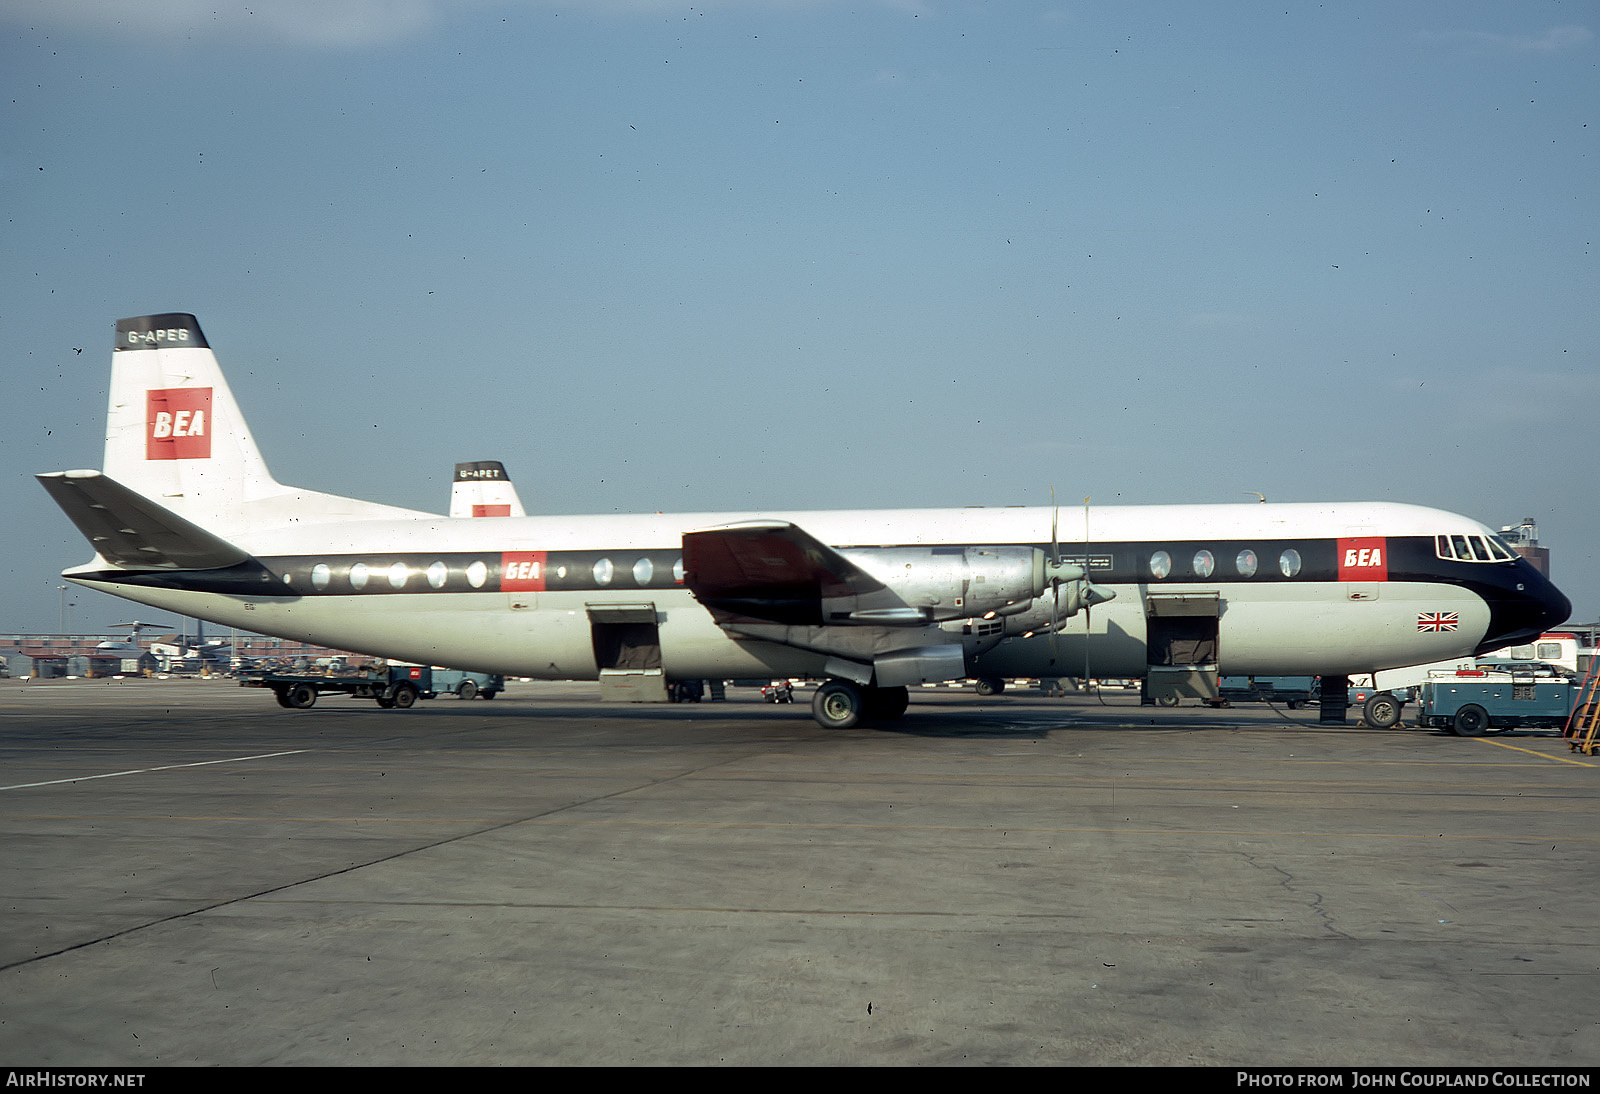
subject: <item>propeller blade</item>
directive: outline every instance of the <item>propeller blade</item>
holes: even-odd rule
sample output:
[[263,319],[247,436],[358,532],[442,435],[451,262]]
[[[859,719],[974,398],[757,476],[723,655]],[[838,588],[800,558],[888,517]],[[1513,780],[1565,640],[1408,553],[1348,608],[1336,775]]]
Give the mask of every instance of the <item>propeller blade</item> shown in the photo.
[[1090,688],[1090,656],[1092,629],[1091,607],[1094,602],[1092,592],[1094,585],[1086,574],[1092,564],[1089,546],[1089,506],[1090,498],[1086,495],[1084,505],[1084,559],[1086,575],[1083,581],[1082,594],[1085,623],[1084,663],[1083,689],[1086,694]]
[[[1055,659],[1057,652],[1056,634],[1059,626],[1060,608],[1060,587],[1061,583],[1058,579],[1052,583],[1052,605],[1049,635],[1049,641],[1052,659]],[[1058,519],[1059,511],[1054,487],[1051,483],[1050,488],[1052,515],[1051,526],[1051,562],[1059,565],[1060,559],[1058,528]]]

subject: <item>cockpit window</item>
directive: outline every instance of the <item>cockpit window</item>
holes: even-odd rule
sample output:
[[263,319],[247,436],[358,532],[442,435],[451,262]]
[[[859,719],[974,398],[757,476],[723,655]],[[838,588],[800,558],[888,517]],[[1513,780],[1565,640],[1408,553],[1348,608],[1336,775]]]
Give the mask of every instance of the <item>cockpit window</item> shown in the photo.
[[1516,556],[1505,542],[1494,536],[1452,534],[1435,536],[1436,555],[1442,559],[1466,562],[1495,562],[1512,561]]

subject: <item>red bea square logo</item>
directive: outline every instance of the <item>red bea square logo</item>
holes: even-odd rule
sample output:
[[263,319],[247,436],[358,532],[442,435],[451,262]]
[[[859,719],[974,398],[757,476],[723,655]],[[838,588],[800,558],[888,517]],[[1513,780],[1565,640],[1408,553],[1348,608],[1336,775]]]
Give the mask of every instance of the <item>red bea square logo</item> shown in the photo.
[[1385,537],[1368,537],[1364,538],[1342,538],[1338,540],[1338,581],[1387,581],[1387,545]]
[[504,591],[542,591],[545,587],[544,571],[546,551],[532,552],[502,552],[500,587]]
[[212,388],[151,389],[147,391],[147,460],[204,459],[211,456]]

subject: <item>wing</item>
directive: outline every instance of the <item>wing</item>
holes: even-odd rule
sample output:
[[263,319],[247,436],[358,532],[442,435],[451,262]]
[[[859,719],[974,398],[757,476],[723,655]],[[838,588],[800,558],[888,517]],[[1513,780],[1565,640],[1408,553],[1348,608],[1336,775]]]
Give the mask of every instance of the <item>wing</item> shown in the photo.
[[686,533],[684,537],[684,584],[717,617],[734,617],[817,626],[830,621],[823,603],[881,592],[886,586],[839,553],[793,524],[782,522],[750,522]]

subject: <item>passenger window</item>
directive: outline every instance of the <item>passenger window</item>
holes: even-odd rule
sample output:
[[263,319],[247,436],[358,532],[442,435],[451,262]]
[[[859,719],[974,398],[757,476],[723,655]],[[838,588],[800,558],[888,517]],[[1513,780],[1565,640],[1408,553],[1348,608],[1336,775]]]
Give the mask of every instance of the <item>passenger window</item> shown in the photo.
[[1164,579],[1170,574],[1172,562],[1169,553],[1163,550],[1157,550],[1150,558],[1149,566],[1151,574],[1158,580]]
[[1280,570],[1284,577],[1293,578],[1300,572],[1302,565],[1302,558],[1297,550],[1291,548],[1283,551],[1280,557]]

